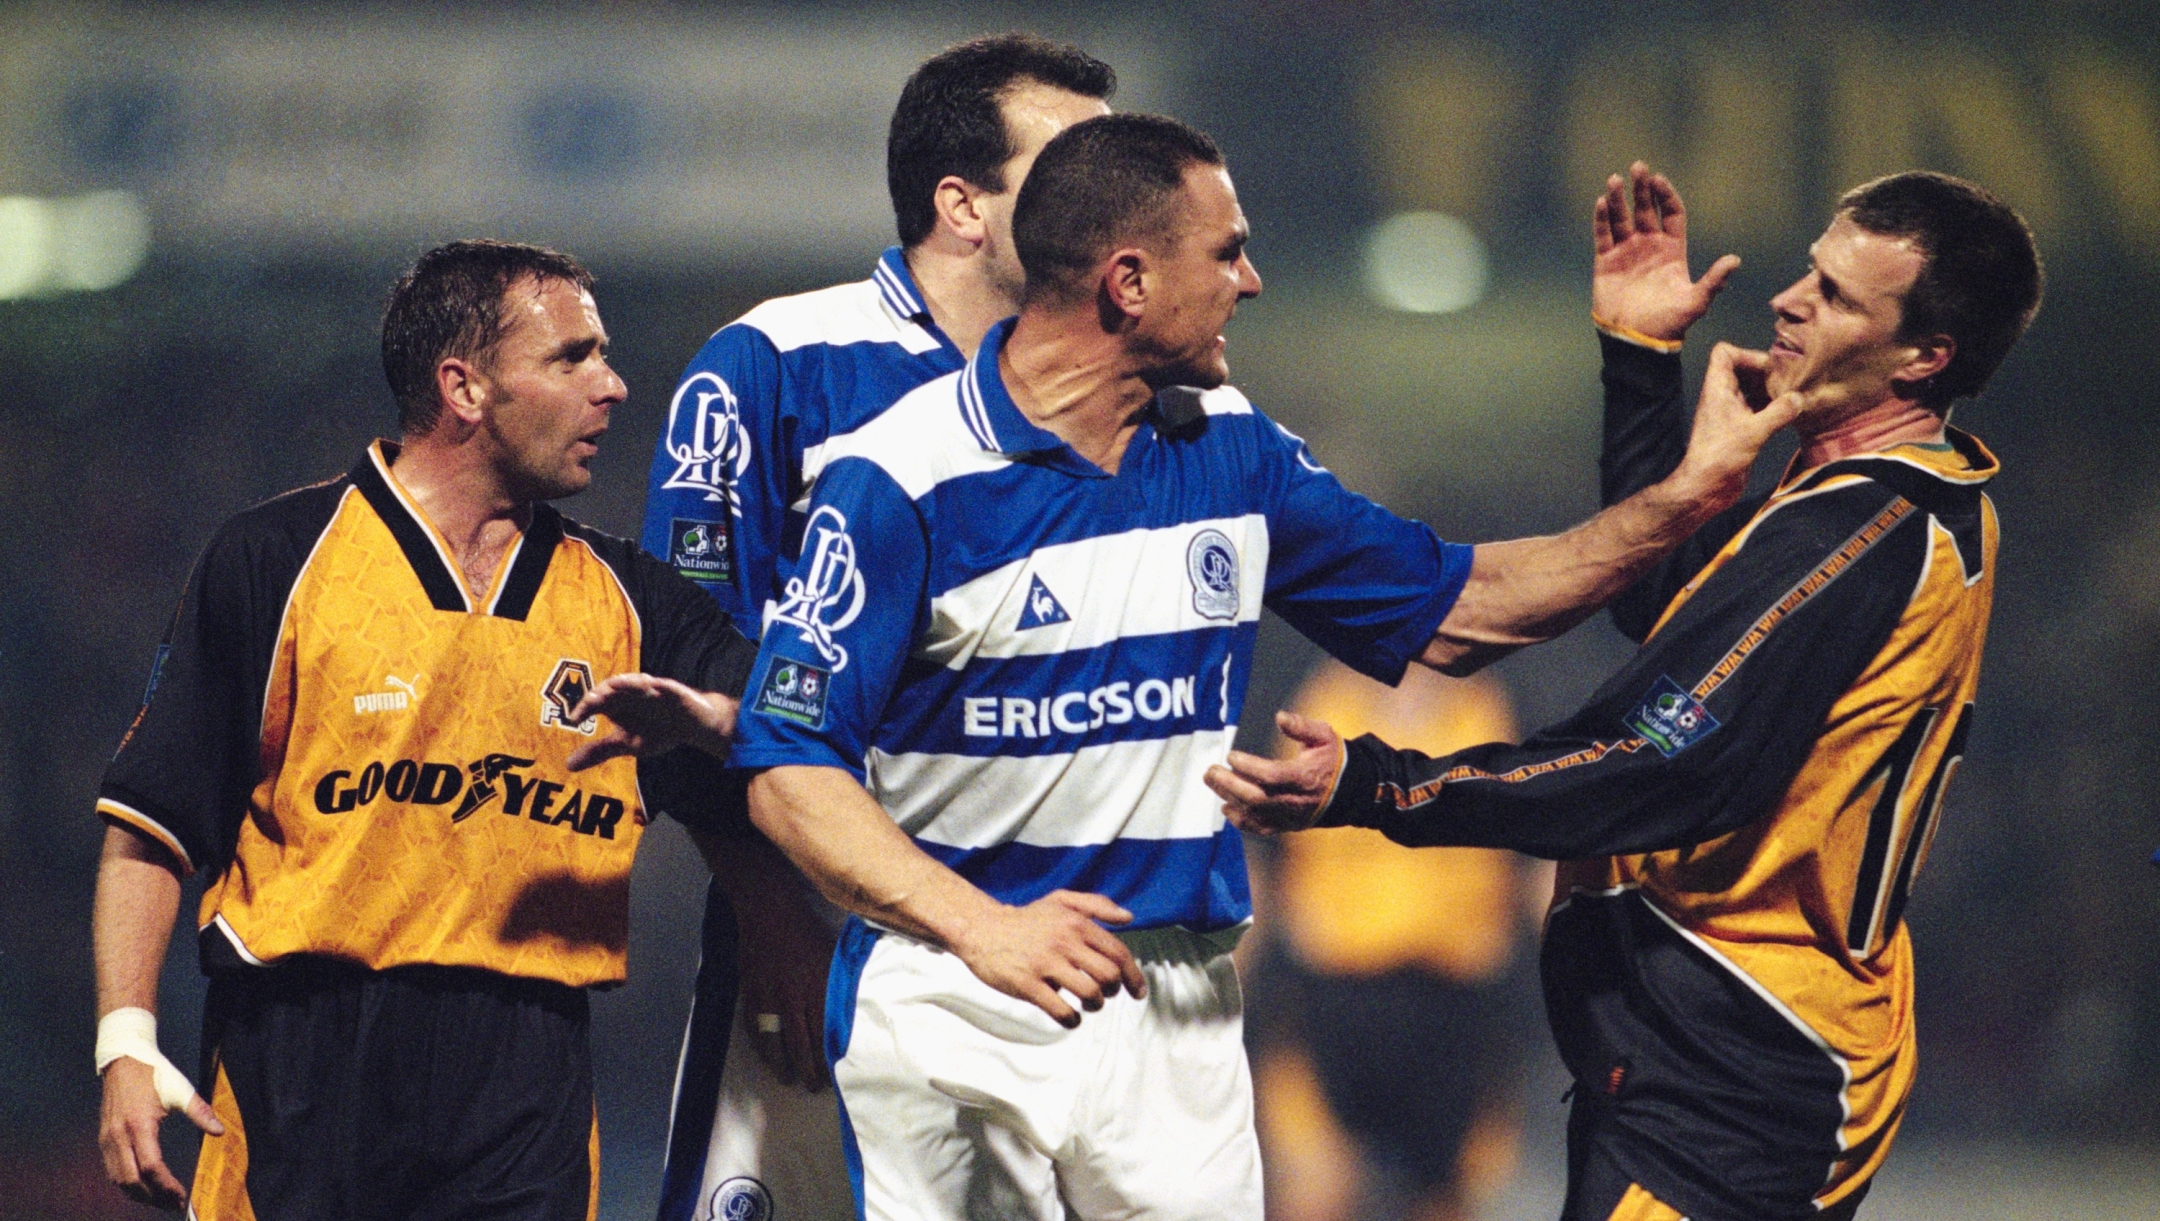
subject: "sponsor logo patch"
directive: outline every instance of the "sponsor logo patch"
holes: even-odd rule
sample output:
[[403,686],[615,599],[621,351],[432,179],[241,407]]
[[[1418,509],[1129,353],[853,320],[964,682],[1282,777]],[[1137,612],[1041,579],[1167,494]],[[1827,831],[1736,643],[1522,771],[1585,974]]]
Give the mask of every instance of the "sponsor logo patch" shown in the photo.
[[710,1221],[773,1221],[774,1205],[768,1189],[756,1179],[747,1177],[735,1177],[722,1182],[714,1191],[710,1204]]
[[714,582],[732,582],[734,575],[730,522],[724,519],[718,521],[676,518],[671,523],[670,560],[680,575],[695,581]]
[[731,494],[735,480],[748,470],[753,446],[740,418],[737,398],[724,380],[711,372],[699,372],[685,379],[671,400],[665,442],[676,469],[662,487],[703,492],[708,501],[728,504],[731,513],[740,517],[739,500]]
[[809,664],[776,657],[771,663],[756,697],[755,710],[816,729],[824,728],[831,672]]
[[587,717],[584,721],[574,723],[569,719],[573,710],[594,685],[591,666],[583,660],[562,658],[541,692],[541,725],[591,735],[597,731],[597,716]]
[[1205,619],[1235,620],[1240,608],[1240,594],[1238,578],[1239,553],[1228,537],[1211,527],[1196,534],[1189,545],[1187,563],[1194,609]]
[[332,769],[319,776],[312,790],[314,808],[323,815],[344,815],[383,801],[402,805],[443,806],[459,801],[449,819],[456,824],[500,801],[501,814],[568,829],[574,833],[611,839],[628,806],[623,799],[524,774],[536,760],[495,752],[461,767],[452,763],[406,759]]
[[803,642],[813,647],[833,674],[846,668],[848,652],[833,636],[853,623],[864,607],[866,585],[857,567],[856,550],[845,516],[832,506],[819,506],[806,523],[798,576],[787,579],[782,600],[772,616],[772,622],[795,628]]
[[1069,615],[1048,588],[1039,574],[1033,574],[1024,607],[1018,621],[1018,630],[1026,630],[1070,621]]
[[1668,677],[1661,677],[1639,704],[1624,720],[1626,726],[1642,736],[1667,757],[1673,756],[1697,742],[1719,727],[1719,722],[1711,716],[1704,705]]

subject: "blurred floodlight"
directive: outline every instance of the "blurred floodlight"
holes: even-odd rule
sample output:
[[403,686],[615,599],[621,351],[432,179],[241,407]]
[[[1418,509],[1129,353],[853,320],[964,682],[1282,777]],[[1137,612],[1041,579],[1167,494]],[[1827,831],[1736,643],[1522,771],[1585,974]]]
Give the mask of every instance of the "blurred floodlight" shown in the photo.
[[19,196],[0,199],[0,301],[60,291],[100,291],[124,283],[141,267],[149,247],[148,215],[136,195],[120,191],[102,191],[68,199],[48,200]]
[[52,209],[45,201],[28,197],[0,197],[0,300],[20,298],[38,292],[47,281],[52,260]]
[[1490,270],[1483,242],[1467,224],[1454,216],[1433,212],[1405,212],[1382,221],[1368,233],[1365,245],[1364,279],[1368,291],[1383,304],[1400,311],[1429,314],[1457,312],[1478,302],[1486,287]]

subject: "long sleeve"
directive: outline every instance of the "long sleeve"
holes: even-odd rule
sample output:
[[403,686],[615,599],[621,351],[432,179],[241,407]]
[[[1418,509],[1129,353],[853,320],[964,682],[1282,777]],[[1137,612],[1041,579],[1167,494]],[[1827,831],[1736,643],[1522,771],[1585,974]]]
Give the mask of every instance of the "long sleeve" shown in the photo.
[[[1600,459],[1601,503],[1609,507],[1668,477],[1686,454],[1692,418],[1684,399],[1680,355],[1657,351],[1601,333],[1604,416]],[[1716,517],[1610,604],[1615,626],[1632,640],[1642,641],[1680,588],[1726,544],[1766,501],[1764,496],[1747,499]]]
[[1906,607],[1928,555],[1927,518],[1880,483],[1858,480],[1781,501],[1755,521],[1737,552],[1711,572],[1649,642],[1578,713],[1515,746],[1490,743],[1438,759],[1392,748],[1369,735],[1350,744],[1337,792],[1321,823],[1374,826],[1401,844],[1504,847],[1556,859],[1654,851],[1696,843],[1745,826],[1771,810],[1797,773],[1833,703],[1883,645]]

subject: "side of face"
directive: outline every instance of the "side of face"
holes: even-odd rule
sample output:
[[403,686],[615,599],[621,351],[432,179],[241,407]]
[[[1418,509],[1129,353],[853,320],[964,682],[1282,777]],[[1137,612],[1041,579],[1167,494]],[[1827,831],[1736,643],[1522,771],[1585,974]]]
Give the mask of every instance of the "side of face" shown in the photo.
[[983,231],[983,253],[991,283],[1012,302],[1019,302],[1026,278],[1012,238],[1012,218],[1022,184],[1038,155],[1049,141],[1073,124],[1111,113],[1106,101],[1031,80],[1023,80],[1004,95],[1000,107],[1016,151],[1002,166],[1003,192],[976,194],[974,201]]
[[529,278],[512,285],[502,302],[510,325],[483,372],[480,430],[505,485],[517,499],[546,500],[583,491],[592,481],[589,466],[608,427],[611,410],[627,398],[627,387],[606,361],[607,335],[590,292],[561,280],[535,281]]
[[[1198,164],[1187,169],[1180,206],[1170,232],[1153,249],[1115,252],[1111,257],[1111,294],[1139,307],[1132,340],[1145,355],[1151,381],[1159,385],[1221,386],[1229,377],[1224,329],[1241,301],[1257,296],[1263,285],[1245,249],[1251,233],[1226,168]],[[1120,277],[1121,267],[1137,268],[1137,276]]]
[[1908,238],[1873,233],[1840,214],[1811,248],[1811,270],[1769,302],[1778,319],[1766,387],[1773,396],[1797,389],[1809,397],[1803,420],[1832,423],[1891,399],[1946,366],[1955,349],[1946,336],[1907,342],[1898,339],[1906,295],[1925,266],[1925,253]]

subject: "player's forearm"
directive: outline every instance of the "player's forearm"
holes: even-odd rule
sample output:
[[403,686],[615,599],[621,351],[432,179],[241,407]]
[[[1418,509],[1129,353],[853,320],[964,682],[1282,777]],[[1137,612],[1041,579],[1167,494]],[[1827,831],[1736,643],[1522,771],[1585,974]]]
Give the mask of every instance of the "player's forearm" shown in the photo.
[[1553,638],[1581,622],[1625,590],[1730,502],[1721,485],[1706,486],[1683,469],[1562,534],[1478,545],[1466,585],[1420,660],[1448,674],[1466,675],[1520,647]]
[[97,1011],[100,1017],[116,1009],[133,1007],[155,1012],[160,972],[179,907],[182,886],[176,866],[162,848],[129,831],[108,824],[97,878],[93,914],[93,946],[97,992]]
[[938,946],[959,949],[975,927],[1002,905],[923,852],[849,773],[833,767],[792,766],[769,769],[752,782],[749,795],[752,820],[830,901],[852,913]]

